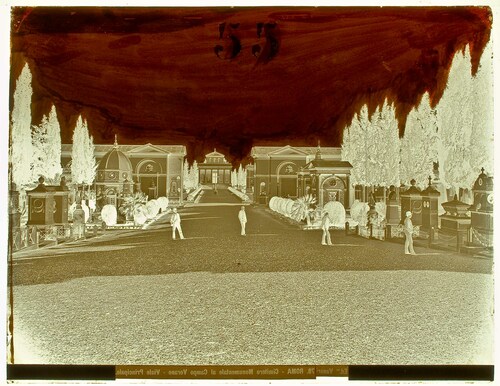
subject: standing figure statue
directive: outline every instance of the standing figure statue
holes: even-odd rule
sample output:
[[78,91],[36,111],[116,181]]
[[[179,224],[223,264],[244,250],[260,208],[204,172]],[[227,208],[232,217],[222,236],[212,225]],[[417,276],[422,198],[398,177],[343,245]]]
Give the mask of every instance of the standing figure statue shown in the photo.
[[176,208],[172,208],[173,213],[170,219],[170,221],[172,228],[172,239],[175,240],[176,238],[176,230],[178,231],[180,239],[184,239],[183,233],[181,227],[181,221],[180,214],[178,213]]
[[75,240],[86,237],[85,236],[85,213],[80,203],[79,203],[75,205],[77,206],[73,212],[73,220],[74,234]]
[[241,226],[241,234],[242,236],[246,236],[246,229],[247,218],[244,205],[243,207],[242,205],[241,208],[238,214],[238,218],[240,222]]
[[323,231],[322,238],[322,245],[332,245],[331,238],[329,230],[331,223],[331,221],[328,212],[324,212],[322,219],[321,226]]
[[416,254],[413,247],[413,240],[412,236],[413,230],[413,225],[411,220],[412,214],[411,210],[406,212],[406,217],[404,221],[405,246],[405,254],[410,254],[414,255]]

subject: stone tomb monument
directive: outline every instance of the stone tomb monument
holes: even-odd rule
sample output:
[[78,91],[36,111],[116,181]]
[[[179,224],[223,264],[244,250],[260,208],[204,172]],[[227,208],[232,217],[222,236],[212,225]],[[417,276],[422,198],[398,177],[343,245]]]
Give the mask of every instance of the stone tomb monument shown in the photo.
[[41,226],[58,225],[68,225],[68,201],[69,191],[65,184],[65,180],[61,178],[61,185],[44,185],[44,178],[40,176],[38,185],[35,189],[26,192],[28,197],[28,220],[27,225],[37,225]]
[[494,195],[493,190],[493,178],[485,174],[483,168],[475,183],[473,188],[474,202],[469,208],[471,215],[471,229],[469,241],[473,244],[480,245],[484,247],[491,247],[493,244],[493,199]]

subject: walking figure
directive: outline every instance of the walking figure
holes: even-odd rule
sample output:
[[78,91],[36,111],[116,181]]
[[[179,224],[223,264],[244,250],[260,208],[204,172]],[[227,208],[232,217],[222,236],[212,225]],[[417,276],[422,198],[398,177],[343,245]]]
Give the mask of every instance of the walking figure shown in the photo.
[[404,221],[405,246],[405,254],[410,254],[414,255],[416,254],[413,247],[413,240],[412,236],[413,230],[413,225],[411,220],[412,214],[411,210],[406,212],[406,217]]
[[173,213],[170,219],[170,221],[172,228],[172,239],[175,240],[176,238],[176,230],[178,231],[180,239],[184,239],[183,233],[181,227],[181,219],[179,213],[177,213],[177,210],[178,209],[174,208],[172,209]]
[[322,245],[332,245],[329,229],[331,225],[331,220],[330,220],[328,212],[326,212],[323,214],[321,226],[323,231],[322,240]]
[[246,236],[246,229],[247,218],[244,205],[243,207],[242,205],[241,208],[238,214],[238,218],[240,222],[241,226],[241,234],[242,236]]
[[86,237],[85,236],[85,213],[80,203],[79,202],[76,206],[75,210],[73,212],[73,218],[74,232],[75,240]]

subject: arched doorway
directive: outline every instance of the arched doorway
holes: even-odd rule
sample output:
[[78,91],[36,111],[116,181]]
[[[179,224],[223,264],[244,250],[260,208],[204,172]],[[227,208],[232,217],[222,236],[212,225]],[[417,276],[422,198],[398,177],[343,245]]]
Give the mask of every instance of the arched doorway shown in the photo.
[[[141,191],[148,196],[149,199],[154,199],[161,195],[165,195],[165,190],[164,186],[165,182],[165,177],[161,165],[157,161],[150,159],[145,159],[138,163],[136,170],[136,174]],[[163,188],[159,191],[160,186]]]
[[298,169],[297,165],[292,162],[284,162],[278,166],[277,170],[278,182],[278,196],[283,197],[297,197],[297,175]]
[[322,183],[320,188],[321,192],[321,200],[320,205],[324,205],[331,201],[337,201],[341,203],[346,206],[345,198],[346,192],[346,187],[345,183],[341,178],[334,176],[330,176],[325,179]]

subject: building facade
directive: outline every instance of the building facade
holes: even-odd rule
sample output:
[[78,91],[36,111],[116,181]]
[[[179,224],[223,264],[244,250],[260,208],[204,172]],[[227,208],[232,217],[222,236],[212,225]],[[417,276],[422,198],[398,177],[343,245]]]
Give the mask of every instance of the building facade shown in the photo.
[[[117,198],[124,194],[136,192],[143,192],[151,199],[166,196],[170,202],[181,204],[183,200],[182,194],[183,190],[183,163],[186,152],[185,146],[177,145],[154,145],[150,144],[140,145],[119,145],[115,139],[114,145],[95,145],[94,155],[98,166],[94,186],[97,195],[103,196],[106,203],[116,205]],[[62,144],[61,161],[63,168],[63,175],[68,183],[71,184],[71,174],[72,144]]]
[[350,183],[350,173],[352,166],[348,162],[341,160],[341,149],[332,147],[293,147],[288,145],[283,147],[265,146],[252,147],[251,155],[254,161],[254,200],[258,203],[267,204],[272,196],[286,197],[294,199],[311,193],[317,200],[318,205],[322,206],[329,201],[340,201],[347,210],[354,200],[354,191]]
[[199,182],[202,184],[222,184],[229,185],[231,182],[231,174],[232,166],[230,162],[229,164],[222,153],[218,152],[214,148],[214,151],[206,155],[203,163],[198,164],[199,176]]

